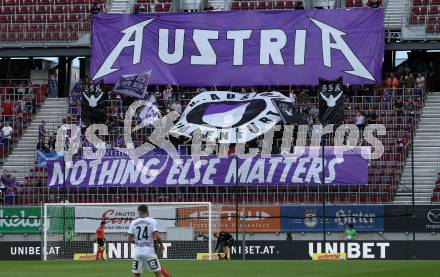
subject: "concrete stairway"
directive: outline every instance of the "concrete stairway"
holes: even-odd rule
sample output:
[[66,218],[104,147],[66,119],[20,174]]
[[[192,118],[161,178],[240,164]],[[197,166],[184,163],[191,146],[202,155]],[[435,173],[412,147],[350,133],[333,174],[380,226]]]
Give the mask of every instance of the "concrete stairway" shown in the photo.
[[[427,96],[426,104],[422,111],[422,116],[415,134],[414,141],[414,165],[415,187],[415,201],[418,203],[429,203],[431,198],[440,163],[440,92],[436,92]],[[403,171],[400,185],[394,203],[406,203],[411,202],[411,156],[410,154]]]
[[47,98],[35,116],[33,117],[31,125],[25,130],[23,135],[11,153],[4,162],[3,169],[11,172],[20,181],[26,176],[28,176],[29,172],[35,165],[35,152],[38,141],[38,131],[40,123],[44,120],[46,123],[46,129],[49,133],[47,134],[52,134],[57,131],[58,126],[62,123],[62,119],[67,115],[68,109],[67,98]]
[[132,11],[132,7],[135,1],[131,0],[111,0],[111,4],[110,2],[108,13],[129,13]]
[[385,14],[384,25],[385,29],[392,30],[400,30],[401,28],[402,23],[404,23],[407,15],[406,13],[407,7],[406,9],[407,1],[401,0],[386,0],[384,8],[385,10]]
[[212,7],[215,9],[213,10],[221,11],[225,11],[230,9],[230,0],[208,0],[208,6]]

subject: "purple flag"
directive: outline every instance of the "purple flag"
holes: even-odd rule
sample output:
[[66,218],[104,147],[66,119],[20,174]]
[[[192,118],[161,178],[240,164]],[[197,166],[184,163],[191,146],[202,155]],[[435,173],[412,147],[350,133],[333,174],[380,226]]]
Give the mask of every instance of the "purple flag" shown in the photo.
[[125,75],[121,76],[116,83],[113,89],[114,92],[131,96],[140,99],[144,99],[147,92],[148,83],[150,78],[151,70],[141,74]]
[[380,83],[381,79],[381,71],[384,53],[384,13],[382,9],[333,9],[329,10],[280,10],[177,14],[169,13],[136,15],[100,14],[93,16],[91,73],[94,80],[103,78],[106,83],[115,83],[120,75],[139,74],[150,69],[154,70],[150,80],[150,84],[174,84],[195,86],[234,85],[317,85],[319,76],[326,79],[334,79],[342,76],[346,83],[351,84]]
[[[295,158],[284,158],[280,156],[265,158],[258,156],[246,159],[240,159],[233,156],[222,158],[212,156],[208,157],[200,157],[200,161],[194,160],[188,156],[181,157],[183,162],[182,168],[165,156],[148,156],[140,158],[137,163],[127,157],[120,156],[104,158],[98,161],[81,159],[73,161],[72,167],[63,170],[62,161],[48,161],[48,187],[63,187],[64,173],[67,181],[65,186],[72,187],[112,187],[116,186],[129,187],[164,186],[236,186],[236,164],[238,160],[238,185],[319,185],[322,181],[322,157],[319,157],[319,148],[315,157],[310,152],[307,147],[305,153]],[[361,155],[361,148],[357,148],[353,151],[345,152],[342,158],[336,155],[334,148],[328,147],[325,152],[324,173],[326,183],[333,185],[368,184],[368,160]]]

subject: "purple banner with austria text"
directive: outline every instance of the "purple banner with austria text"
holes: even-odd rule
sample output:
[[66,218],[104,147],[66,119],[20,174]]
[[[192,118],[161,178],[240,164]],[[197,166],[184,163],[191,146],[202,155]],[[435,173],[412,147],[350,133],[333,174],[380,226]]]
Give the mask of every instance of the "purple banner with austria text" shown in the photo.
[[[297,158],[285,158],[281,156],[273,156],[267,159],[260,156],[244,159],[240,159],[233,156],[222,158],[213,156],[203,157],[197,162],[194,158],[187,156],[180,157],[182,161],[181,167],[167,156],[148,156],[138,159],[137,163],[127,157],[110,157],[99,160],[89,160],[81,159],[72,161],[72,166],[64,169],[67,187],[136,187],[159,186],[236,186],[236,163],[238,159],[238,185],[320,185],[322,178],[322,157],[311,155],[307,148],[305,153]],[[326,150],[324,167],[325,183],[333,185],[368,184],[368,160],[363,157],[360,148],[345,152],[342,157],[335,155],[333,148]],[[48,161],[48,187],[62,187],[64,178],[63,171],[63,161]]]
[[91,74],[94,80],[104,79],[104,83],[115,83],[121,75],[138,74],[152,69],[150,84],[175,84],[193,86],[234,85],[238,86],[261,85],[317,85],[319,76],[326,79],[335,79],[342,76],[345,83],[352,84],[380,83],[382,65],[384,54],[384,13],[382,9],[289,10],[185,13],[178,14],[168,13],[135,15],[121,14],[101,14],[93,16]]

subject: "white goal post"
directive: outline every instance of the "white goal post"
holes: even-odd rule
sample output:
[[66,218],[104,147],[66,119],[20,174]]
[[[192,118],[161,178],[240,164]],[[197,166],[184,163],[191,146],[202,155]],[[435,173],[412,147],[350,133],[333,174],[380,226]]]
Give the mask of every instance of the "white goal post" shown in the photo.
[[43,260],[69,259],[82,260],[93,260],[97,251],[96,230],[103,220],[105,224],[105,259],[132,259],[133,246],[127,242],[127,231],[131,220],[137,217],[137,206],[142,205],[148,205],[150,216],[158,220],[158,228],[164,244],[164,252],[157,249],[159,258],[166,259],[212,259],[214,239],[212,234],[219,231],[220,219],[220,212],[213,212],[222,206],[215,206],[208,202],[166,202],[158,203],[153,203],[48,203],[43,206],[43,226],[42,230],[43,250]]

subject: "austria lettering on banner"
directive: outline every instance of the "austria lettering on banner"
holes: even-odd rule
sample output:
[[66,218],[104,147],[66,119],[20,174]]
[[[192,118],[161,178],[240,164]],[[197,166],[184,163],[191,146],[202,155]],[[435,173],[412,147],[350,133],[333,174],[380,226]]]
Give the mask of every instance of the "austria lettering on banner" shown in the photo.
[[380,83],[384,48],[384,9],[330,9],[332,10],[270,11],[249,11],[208,13],[174,14],[169,13],[137,15],[103,14],[94,15],[93,20],[91,69],[94,80],[103,79],[107,83],[115,83],[120,75],[137,74],[154,68],[150,84],[209,85],[287,85],[291,84],[306,85],[317,85],[319,77],[332,80],[341,76],[348,84]]
[[[63,172],[63,161],[49,161],[48,174],[48,187],[63,187],[64,176],[68,187],[113,187],[117,186],[128,187],[163,186],[232,186],[236,185],[237,172],[236,165],[238,160],[238,185],[314,185],[321,184],[322,174],[322,157],[311,157],[307,153],[297,158],[285,158],[281,156],[275,156],[268,158],[257,156],[253,158],[241,159],[231,156],[225,158],[213,157],[201,157],[197,163],[190,156],[182,157],[183,167],[164,156],[153,156],[141,158],[136,163],[132,160],[124,157],[106,158],[99,160],[74,160],[71,167],[66,167]],[[332,150],[325,153],[324,174],[326,183],[335,185],[362,184],[368,184],[368,160],[363,158],[359,151],[350,151],[345,153],[343,157],[336,157]],[[145,174],[145,172],[152,172],[162,167],[162,171],[156,171],[157,174]]]

